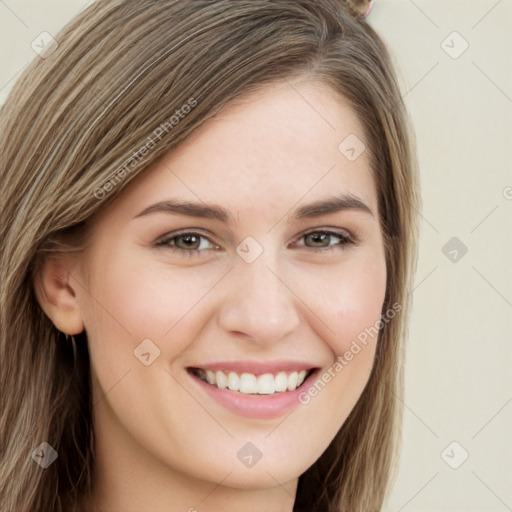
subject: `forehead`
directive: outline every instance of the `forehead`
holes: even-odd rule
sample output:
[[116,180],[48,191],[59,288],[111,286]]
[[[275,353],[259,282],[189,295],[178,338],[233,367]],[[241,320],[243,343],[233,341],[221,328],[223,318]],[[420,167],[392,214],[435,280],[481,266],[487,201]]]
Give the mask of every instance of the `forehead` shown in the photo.
[[376,211],[374,183],[367,152],[363,151],[356,159],[347,158],[345,141],[358,141],[357,152],[366,145],[361,123],[346,101],[325,85],[315,82],[285,82],[265,87],[228,105],[194,132],[185,142],[159,160],[131,184],[121,196],[133,206],[138,208],[172,197],[223,204],[229,209],[250,214],[264,211],[274,215],[303,200],[307,202],[338,193],[348,193],[360,197]]

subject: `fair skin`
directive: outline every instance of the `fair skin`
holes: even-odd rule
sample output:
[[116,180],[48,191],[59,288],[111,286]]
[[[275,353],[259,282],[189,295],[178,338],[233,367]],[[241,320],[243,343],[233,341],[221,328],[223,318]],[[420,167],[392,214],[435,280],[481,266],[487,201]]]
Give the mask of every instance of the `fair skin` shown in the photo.
[[[193,133],[180,147],[166,155],[133,182],[96,217],[86,251],[45,264],[37,294],[44,310],[59,329],[72,335],[86,330],[91,361],[96,444],[94,493],[89,501],[105,512],[268,511],[291,512],[299,476],[318,459],[343,424],[367,382],[373,362],[376,339],[371,342],[307,404],[299,404],[271,418],[250,417],[231,410],[204,391],[205,385],[186,369],[220,361],[307,362],[321,375],[347,350],[359,333],[379,319],[386,289],[385,255],[379,221],[377,198],[367,151],[351,162],[337,149],[341,141],[351,133],[364,140],[361,124],[347,104],[320,83],[305,81],[272,85],[229,106]],[[232,213],[232,222],[159,211],[136,217],[150,205],[171,199],[220,206]],[[296,209],[337,195],[354,196],[369,209],[350,207],[313,217],[295,218]],[[147,367],[133,353],[146,338],[159,348],[161,354]],[[249,264],[235,250],[250,235],[264,251]],[[262,458],[250,468],[236,455],[248,441],[257,447]],[[166,245],[154,245],[178,230],[202,235],[198,240],[176,237]],[[305,234],[325,230],[341,232],[345,238],[337,237]],[[306,380],[304,390],[314,383]],[[356,242],[341,244],[348,238]]]

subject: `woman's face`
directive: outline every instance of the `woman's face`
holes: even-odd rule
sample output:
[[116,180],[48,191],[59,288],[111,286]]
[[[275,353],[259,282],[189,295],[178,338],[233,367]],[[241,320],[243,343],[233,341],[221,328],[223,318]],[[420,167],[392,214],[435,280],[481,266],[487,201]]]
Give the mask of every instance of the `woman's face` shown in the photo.
[[[270,86],[225,109],[195,132],[185,143],[153,165],[97,216],[90,242],[72,278],[88,339],[93,377],[97,462],[104,469],[116,460],[126,473],[159,471],[237,488],[254,489],[292,482],[319,458],[346,419],[367,383],[374,359],[376,337],[354,349],[356,337],[379,320],[386,287],[386,266],[376,193],[367,151],[362,151],[363,128],[351,109],[325,86],[311,82]],[[306,379],[296,391],[297,384],[307,371]],[[205,383],[197,374],[213,381]],[[339,355],[343,364],[334,365]]]

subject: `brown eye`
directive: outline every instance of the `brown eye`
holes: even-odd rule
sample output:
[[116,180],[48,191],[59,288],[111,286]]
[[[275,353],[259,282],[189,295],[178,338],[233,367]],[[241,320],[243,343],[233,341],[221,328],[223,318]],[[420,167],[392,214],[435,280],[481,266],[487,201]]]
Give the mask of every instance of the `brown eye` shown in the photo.
[[175,241],[175,246],[181,249],[186,250],[195,250],[199,248],[202,237],[194,234],[183,234],[185,235],[180,235],[173,238]]
[[304,246],[313,249],[333,249],[337,246],[343,246],[354,242],[353,240],[343,233],[339,232],[321,230],[308,233],[303,236],[304,242]]
[[330,241],[331,235],[323,233],[311,233],[305,236],[306,246],[308,246],[317,248],[328,247]]
[[191,256],[196,255],[200,255],[208,250],[217,250],[219,247],[203,234],[195,232],[184,232],[180,233],[167,235],[153,245],[157,247],[168,249],[173,251]]

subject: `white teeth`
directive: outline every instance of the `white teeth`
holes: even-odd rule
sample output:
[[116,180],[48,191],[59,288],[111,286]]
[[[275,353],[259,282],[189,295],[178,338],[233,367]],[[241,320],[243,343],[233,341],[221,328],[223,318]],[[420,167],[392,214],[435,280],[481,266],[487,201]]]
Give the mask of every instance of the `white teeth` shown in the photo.
[[257,376],[251,373],[245,372],[241,374],[234,372],[230,372],[226,375],[225,371],[217,370],[217,371],[197,369],[195,372],[202,380],[221,389],[227,389],[245,394],[252,395],[256,394],[263,395],[269,395],[289,391],[293,391],[303,383],[308,373],[306,370],[294,371],[289,373],[282,371],[275,374],[268,373]]
[[275,391],[278,392],[283,392],[287,390],[287,386],[288,380],[287,374],[284,372],[279,372],[275,378]]
[[259,376],[257,380],[258,386],[257,390],[258,394],[275,394],[275,385],[274,376],[271,374],[264,374]]
[[296,389],[297,385],[297,381],[298,375],[296,371],[293,371],[288,377],[287,389],[290,391]]
[[228,384],[228,380],[224,372],[220,371],[216,371],[218,372],[215,372],[215,378],[217,387],[221,389],[223,389],[227,388]]
[[247,394],[254,394],[258,392],[258,384],[255,375],[247,373],[243,373],[240,378],[239,392]]
[[239,389],[239,384],[240,380],[238,375],[234,372],[230,372],[228,375],[228,388],[233,391],[238,391]]

